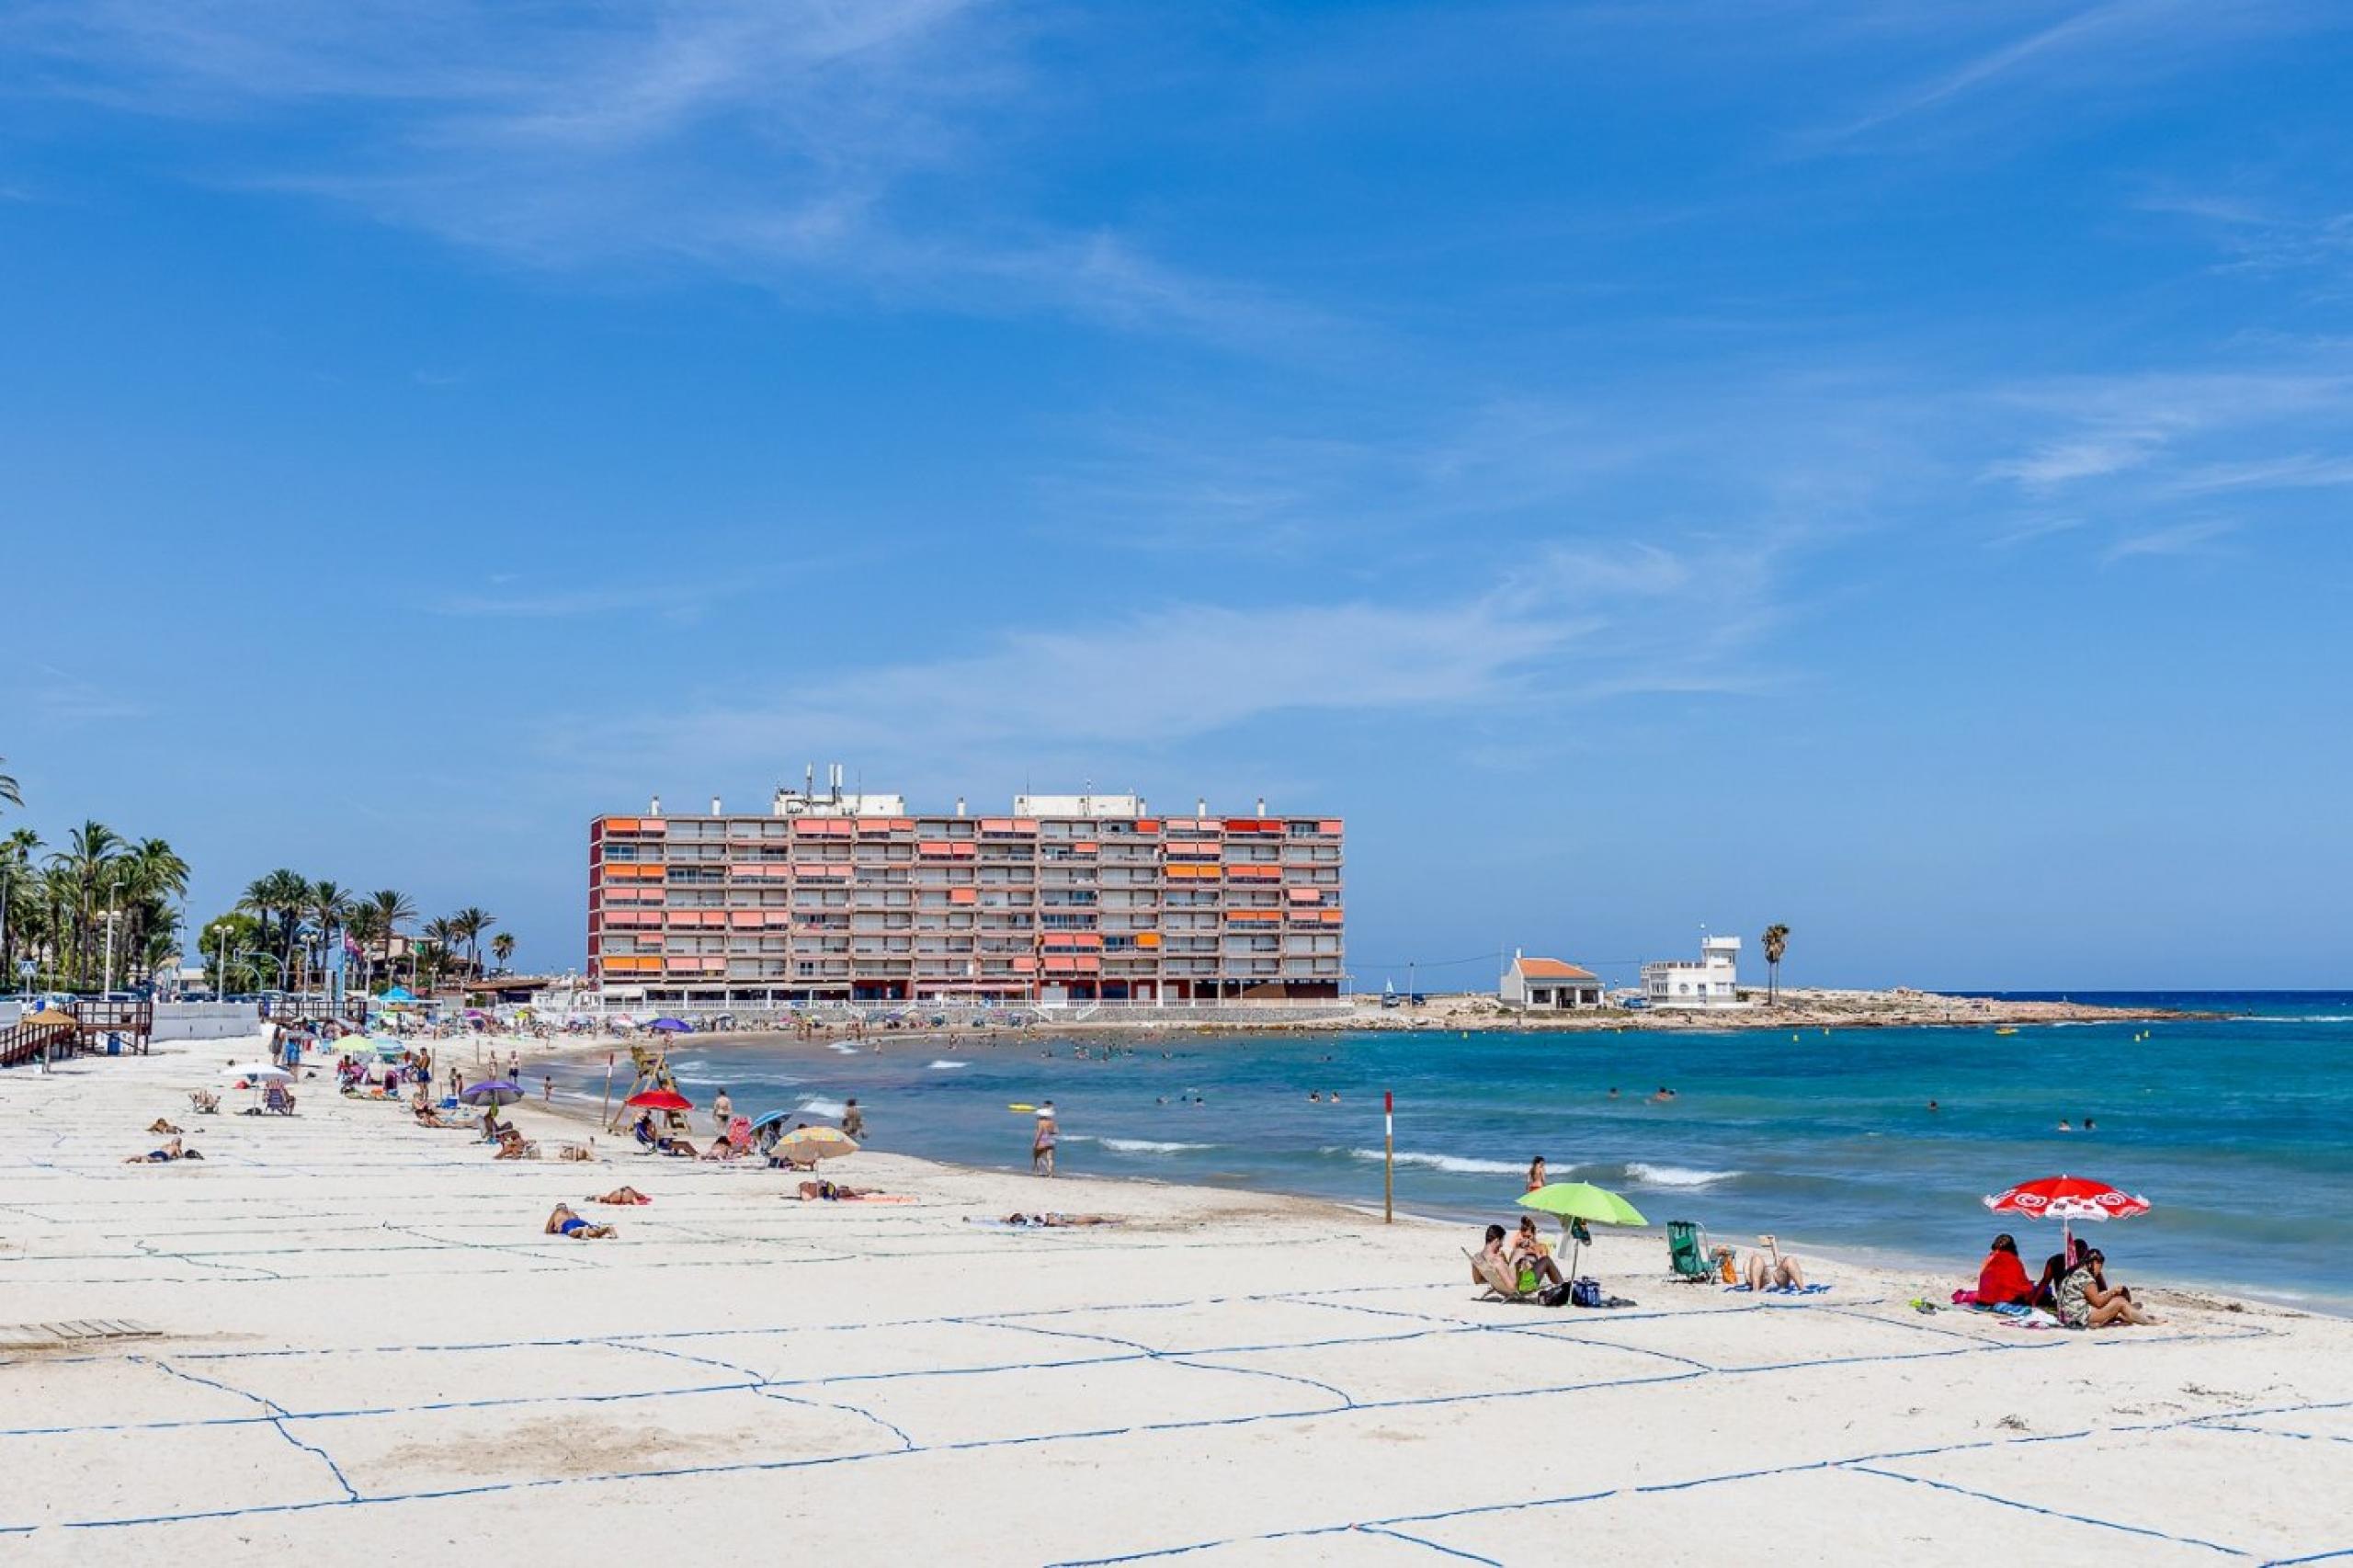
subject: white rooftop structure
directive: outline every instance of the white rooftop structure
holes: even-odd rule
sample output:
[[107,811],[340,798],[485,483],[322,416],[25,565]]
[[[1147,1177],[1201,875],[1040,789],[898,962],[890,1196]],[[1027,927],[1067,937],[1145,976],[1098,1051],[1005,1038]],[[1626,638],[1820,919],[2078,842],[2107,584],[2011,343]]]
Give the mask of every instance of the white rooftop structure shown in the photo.
[[1699,960],[1661,960],[1643,964],[1641,971],[1644,999],[1651,1007],[1720,1007],[1742,1006],[1738,996],[1736,965],[1742,943],[1738,937],[1704,936]]
[[1022,794],[1014,796],[1013,812],[1017,818],[1134,818],[1148,815],[1142,797],[1132,793],[1107,794]]

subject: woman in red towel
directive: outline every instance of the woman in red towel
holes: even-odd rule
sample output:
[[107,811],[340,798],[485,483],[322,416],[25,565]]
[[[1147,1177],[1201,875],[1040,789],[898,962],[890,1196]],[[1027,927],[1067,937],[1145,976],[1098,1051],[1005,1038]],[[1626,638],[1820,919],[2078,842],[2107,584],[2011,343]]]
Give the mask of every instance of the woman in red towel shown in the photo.
[[2014,1238],[2006,1233],[1994,1237],[1989,1255],[1983,1265],[1974,1298],[1975,1304],[1985,1306],[2031,1303],[2034,1294],[2033,1285],[2027,1276]]

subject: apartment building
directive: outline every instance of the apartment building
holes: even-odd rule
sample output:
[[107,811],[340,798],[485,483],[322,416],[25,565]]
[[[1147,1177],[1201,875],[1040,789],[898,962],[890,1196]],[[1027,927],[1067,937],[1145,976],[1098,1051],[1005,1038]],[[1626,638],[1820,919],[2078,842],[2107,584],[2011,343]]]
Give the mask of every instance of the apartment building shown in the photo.
[[828,790],[779,790],[767,813],[688,815],[604,815],[589,824],[588,976],[608,1000],[707,1005],[800,1001],[1054,1003],[1328,999],[1339,995],[1344,970],[1341,820],[1267,811],[1264,801],[1249,814],[1154,815],[1137,795],[1017,795],[1007,815],[914,814],[898,795],[843,792],[836,767]]

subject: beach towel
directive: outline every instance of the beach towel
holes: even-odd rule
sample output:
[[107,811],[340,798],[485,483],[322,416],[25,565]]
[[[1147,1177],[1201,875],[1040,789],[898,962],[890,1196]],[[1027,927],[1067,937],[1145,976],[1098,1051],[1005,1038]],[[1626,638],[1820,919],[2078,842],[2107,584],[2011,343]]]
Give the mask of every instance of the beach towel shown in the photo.
[[[1811,1296],[1829,1292],[1833,1287],[1824,1283],[1813,1283],[1802,1287],[1781,1286],[1769,1286],[1761,1293],[1778,1296]],[[1749,1293],[1752,1288],[1745,1282],[1722,1288],[1728,1293]]]

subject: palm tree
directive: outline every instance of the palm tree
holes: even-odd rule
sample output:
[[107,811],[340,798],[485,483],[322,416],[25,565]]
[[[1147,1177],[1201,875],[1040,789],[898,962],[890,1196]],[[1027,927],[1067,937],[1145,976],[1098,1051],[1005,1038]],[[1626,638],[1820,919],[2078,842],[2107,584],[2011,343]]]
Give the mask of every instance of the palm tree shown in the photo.
[[[438,917],[424,923],[420,929],[422,938],[438,949],[438,956],[432,967],[437,971],[449,964],[462,937],[454,917]],[[413,976],[416,971],[413,965]]]
[[[286,984],[293,964],[301,915],[309,901],[311,885],[308,880],[290,869],[279,868],[248,884],[240,906],[250,909],[259,917],[263,949],[274,952],[281,960],[279,979]],[[271,943],[270,917],[275,913],[278,917],[275,944]]]
[[496,924],[494,917],[477,906],[466,906],[450,917],[453,932],[469,949],[469,962],[477,977],[481,971],[479,949],[481,937],[490,927]]
[[502,932],[494,937],[491,946],[494,959],[503,968],[509,963],[517,945],[515,937],[510,932]]
[[[431,934],[436,926],[446,927],[446,922],[438,920],[427,924],[426,938],[414,946],[411,950],[413,964],[423,971],[427,991],[437,984],[440,971],[449,960],[449,949],[445,940]],[[413,968],[413,980],[416,974]]]
[[1785,953],[1791,929],[1785,924],[1776,923],[1768,927],[1762,937],[1763,950],[1768,965],[1768,1006],[1778,1001],[1778,970]]
[[190,867],[165,841],[159,838],[145,838],[133,843],[117,863],[117,888],[128,915],[125,951],[131,956],[131,961],[151,980],[154,970],[150,959],[153,936],[173,937],[177,922],[169,903],[174,899],[185,899]]
[[17,829],[0,842],[0,984],[16,982],[15,954],[20,937],[39,929],[39,877],[32,865],[32,855],[41,842],[31,829]]
[[391,888],[373,892],[367,902],[375,914],[371,924],[381,945],[382,960],[389,969],[391,961],[392,945],[402,926],[415,917],[415,905],[405,894]]
[[313,946],[316,965],[324,974],[329,966],[328,944],[341,939],[354,906],[354,895],[332,881],[323,880],[309,883],[303,911],[313,928]]
[[[21,808],[23,804],[17,779],[11,775],[0,773],[0,799]],[[5,762],[5,757],[0,757],[0,762]]]
[[371,989],[375,946],[382,937],[381,915],[371,900],[355,903],[346,918],[344,929],[347,936],[358,949],[362,968],[361,991]]
[[101,891],[110,883],[112,862],[122,853],[123,840],[110,829],[94,820],[89,820],[70,834],[67,847],[50,857],[50,867],[63,876],[71,911],[68,943],[69,984],[78,985],[86,976],[93,933],[96,927]]

